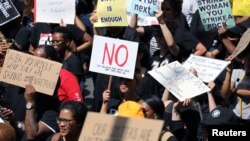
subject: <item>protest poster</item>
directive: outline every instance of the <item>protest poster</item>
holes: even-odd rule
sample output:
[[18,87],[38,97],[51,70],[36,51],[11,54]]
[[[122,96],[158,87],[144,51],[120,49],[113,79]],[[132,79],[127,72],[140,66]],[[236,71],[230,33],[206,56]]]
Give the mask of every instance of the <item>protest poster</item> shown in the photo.
[[1,26],[19,17],[20,15],[16,8],[15,7],[12,2],[12,0],[0,0],[0,26]]
[[250,5],[250,1],[248,0],[233,0],[233,4],[232,13],[234,16],[250,16],[250,7],[249,9]]
[[231,61],[233,59],[246,49],[250,41],[250,28],[248,28],[244,33],[240,39],[240,40],[235,49],[234,50],[234,51],[230,56]]
[[213,81],[217,78],[222,71],[231,63],[228,61],[221,60],[204,57],[193,55],[191,54],[189,58],[187,59],[183,65],[183,67],[189,70],[192,68],[194,68],[197,72],[198,78],[204,82],[209,83],[207,82]]
[[[140,15],[138,15],[137,18],[137,25],[140,26],[146,26],[155,25],[159,25],[159,23],[156,17],[152,17]],[[129,11],[129,10],[131,6],[131,0],[126,0],[127,6],[127,14],[128,24],[130,24],[131,18],[133,13]],[[160,8],[160,4],[162,0],[159,0],[159,6]]]
[[134,42],[106,37],[95,35],[94,38],[91,57],[90,64],[90,71],[104,74],[116,76],[126,78],[133,79],[134,75],[135,66],[137,55],[138,47],[138,43]]
[[148,119],[128,118],[115,116],[111,115],[92,112],[88,112],[87,116],[85,121],[79,138],[78,141],[89,141],[93,140],[104,141],[158,141],[164,122],[161,120]]
[[34,17],[35,22],[48,23],[61,23],[61,19],[62,20],[64,24],[74,24],[75,18],[75,1],[71,0],[35,0],[34,3]]
[[157,0],[132,0],[129,10],[130,12],[135,13],[139,15],[147,16],[151,17],[155,16],[155,10],[157,10],[161,7],[158,6],[160,5],[159,2],[161,1]]
[[62,64],[39,57],[38,57],[17,51],[10,49],[9,49],[6,54],[4,62],[0,75],[0,81],[4,82],[25,88],[25,85],[29,84],[33,85],[37,92],[40,92],[49,95],[53,95],[56,85],[58,80],[59,74]]
[[128,26],[128,23],[126,15],[126,0],[99,0],[97,4],[97,9],[98,21],[94,23],[94,27],[101,27],[118,26]]
[[231,5],[229,1],[230,0],[197,0],[200,17],[203,25],[206,31],[207,31],[221,27],[226,25],[228,29],[235,26],[235,22],[233,17],[232,14]]
[[190,72],[183,67],[178,61],[176,61],[171,63],[150,71],[149,70],[149,74],[167,89],[178,99],[183,102],[186,98],[191,98],[197,96],[206,92],[210,91],[210,90],[201,80],[196,77]]

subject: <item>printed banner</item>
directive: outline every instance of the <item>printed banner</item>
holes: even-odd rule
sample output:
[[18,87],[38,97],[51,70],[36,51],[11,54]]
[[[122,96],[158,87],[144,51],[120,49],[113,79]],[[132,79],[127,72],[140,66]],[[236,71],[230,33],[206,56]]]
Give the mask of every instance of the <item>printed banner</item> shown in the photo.
[[226,61],[215,59],[204,57],[193,55],[191,54],[189,58],[187,59],[183,65],[187,70],[190,70],[192,68],[196,69],[198,76],[198,78],[202,80],[203,82],[207,82],[214,81],[218,76],[227,66],[227,65],[231,63],[228,61]]
[[97,8],[98,20],[95,24],[94,22],[94,27],[101,27],[118,26],[128,26],[128,23],[126,15],[126,5],[125,0],[98,0]]
[[0,26],[1,26],[19,17],[20,15],[19,13],[13,4],[11,0],[0,0]]
[[177,98],[181,101],[184,101],[185,99],[194,97],[204,93],[210,91],[210,90],[201,80],[196,77],[190,72],[183,67],[179,62],[175,61],[175,62],[168,64],[165,65],[156,69],[149,71],[149,74],[167,89]]
[[79,138],[78,141],[132,141],[158,141],[164,123],[163,120],[146,119],[128,118],[120,117],[107,114],[103,114],[92,112],[88,112],[86,119]]
[[134,75],[135,65],[137,56],[138,44],[137,42],[133,42],[124,40],[110,38],[101,36],[95,35],[92,50],[92,52],[90,64],[90,71],[121,77],[132,79],[133,79]]
[[75,18],[75,1],[73,0],[35,0],[34,8],[35,22],[50,23],[61,23],[61,20],[63,20],[63,23],[68,24],[74,24]]
[[233,0],[233,15],[236,16],[250,16],[250,1],[248,0]]
[[203,25],[206,31],[213,29],[215,29],[226,25],[228,29],[235,26],[235,22],[233,16],[232,17],[231,5],[229,1],[230,0],[197,0],[199,12],[202,22]]
[[7,52],[2,69],[0,75],[0,81],[26,88],[25,87],[25,85],[30,84],[32,84],[35,88],[37,92],[39,92],[50,95],[53,95],[58,79],[60,70],[62,66],[62,64],[57,62],[51,61],[47,59],[42,58],[31,55],[17,51],[9,49]]

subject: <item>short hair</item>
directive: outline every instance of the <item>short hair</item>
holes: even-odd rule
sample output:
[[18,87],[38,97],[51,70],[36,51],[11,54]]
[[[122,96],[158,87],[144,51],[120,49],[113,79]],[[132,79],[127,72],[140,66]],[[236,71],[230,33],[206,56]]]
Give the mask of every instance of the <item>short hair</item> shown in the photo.
[[14,128],[13,128],[9,125],[5,123],[0,123],[0,130],[1,128],[0,133],[0,140],[7,141],[16,141],[16,134]]
[[85,104],[81,102],[77,101],[68,101],[64,102],[61,104],[59,109],[60,111],[64,109],[70,110],[72,112],[73,116],[76,121],[80,126],[81,127],[82,127],[86,117],[88,110]]
[[70,31],[69,31],[67,27],[56,26],[53,30],[53,33],[57,33],[55,32],[63,34],[63,36],[64,40],[68,40],[71,41],[72,39],[72,35]]
[[58,59],[57,53],[54,47],[50,45],[42,45],[37,47],[40,48],[44,50],[45,56],[47,58],[49,58],[54,61],[58,61],[59,63],[59,57]]
[[152,95],[148,97],[143,100],[143,101],[149,105],[157,116],[157,119],[162,119],[164,114],[165,107],[163,101],[158,97],[154,95]]

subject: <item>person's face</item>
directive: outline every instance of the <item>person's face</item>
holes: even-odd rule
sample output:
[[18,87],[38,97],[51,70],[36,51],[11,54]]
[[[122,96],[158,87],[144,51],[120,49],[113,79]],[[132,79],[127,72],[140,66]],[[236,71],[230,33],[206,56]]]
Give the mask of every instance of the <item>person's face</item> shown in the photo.
[[175,17],[174,9],[172,8],[170,2],[168,1],[164,1],[163,3],[162,1],[162,5],[161,8],[163,12],[163,16],[165,21],[173,21]]
[[74,133],[76,133],[79,129],[77,125],[77,123],[73,116],[73,114],[70,110],[66,109],[62,109],[60,112],[59,116],[57,120],[58,125],[60,130],[60,134],[63,136],[71,136],[73,135],[74,137]]
[[121,78],[120,81],[120,89],[121,93],[129,93],[127,92],[135,91],[136,87],[136,80],[134,79],[129,79]]
[[56,51],[59,52],[60,52],[66,48],[65,39],[64,41],[63,34],[61,33],[55,32],[54,34],[53,32],[52,39],[52,44]]
[[156,118],[155,114],[153,110],[146,102],[142,102],[142,106],[145,118],[155,119]]

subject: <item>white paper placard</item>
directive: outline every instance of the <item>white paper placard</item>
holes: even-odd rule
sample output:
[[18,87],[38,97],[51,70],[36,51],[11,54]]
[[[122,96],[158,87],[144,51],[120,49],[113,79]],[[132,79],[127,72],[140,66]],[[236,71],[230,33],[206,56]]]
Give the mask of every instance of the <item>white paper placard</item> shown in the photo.
[[110,75],[126,78],[133,79],[134,75],[135,66],[137,55],[138,47],[138,43],[124,40],[117,39],[106,37],[95,35],[92,50],[92,52],[90,64],[90,71]]
[[35,22],[50,23],[60,23],[62,19],[64,24],[74,24],[75,14],[75,1],[73,0],[35,0]]
[[203,82],[207,82],[214,81],[219,75],[230,63],[230,61],[227,61],[215,59],[204,57],[193,55],[191,54],[189,58],[187,59],[183,65],[187,70],[191,69],[193,67],[197,72],[199,80],[200,78]]
[[149,71],[149,74],[166,88],[177,98],[181,101],[183,101],[187,98],[191,98],[197,96],[206,92],[210,91],[210,90],[201,80],[196,77],[190,72],[183,67],[178,61],[175,61],[175,62],[168,64],[158,68],[151,71]]

